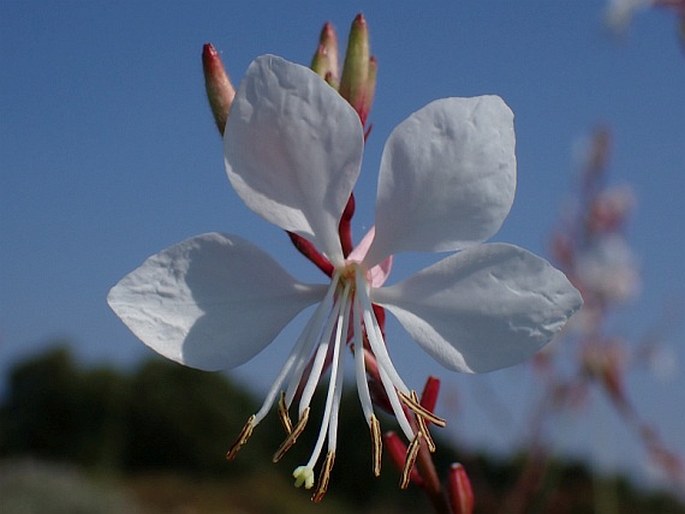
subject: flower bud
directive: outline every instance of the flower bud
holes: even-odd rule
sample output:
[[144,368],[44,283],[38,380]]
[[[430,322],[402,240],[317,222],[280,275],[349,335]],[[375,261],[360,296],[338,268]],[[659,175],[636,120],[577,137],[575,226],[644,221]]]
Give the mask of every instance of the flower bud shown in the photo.
[[327,81],[331,86],[337,89],[339,82],[338,45],[336,32],[332,24],[327,22],[322,29],[317,50],[313,57],[311,65],[312,70]]
[[208,43],[203,46],[202,57],[206,91],[207,95],[214,118],[220,133],[223,135],[228,116],[228,113],[235,94],[235,90],[226,72],[218,53],[212,44]]
[[423,407],[430,412],[434,412],[438,397],[440,388],[440,381],[437,377],[429,376],[426,381],[421,397],[421,401],[420,402]]
[[359,108],[357,109],[363,126],[365,126],[375,94],[377,70],[377,62],[376,58],[372,56],[369,60],[367,79],[360,100]]
[[450,468],[448,479],[448,498],[454,514],[472,514],[474,506],[474,498],[471,484],[465,469],[460,463],[454,463]]
[[[346,55],[339,90],[340,94],[349,102],[362,117],[362,112],[368,113],[373,95],[369,95],[369,89],[375,90],[375,76],[376,64],[371,65],[368,28],[365,19],[362,14],[358,14],[354,20],[351,27]],[[370,71],[373,77],[369,84],[369,77]]]

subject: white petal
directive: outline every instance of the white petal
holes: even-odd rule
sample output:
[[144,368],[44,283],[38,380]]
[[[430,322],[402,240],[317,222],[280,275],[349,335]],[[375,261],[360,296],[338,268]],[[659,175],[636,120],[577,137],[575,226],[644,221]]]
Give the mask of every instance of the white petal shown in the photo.
[[[380,263],[370,268],[367,274],[367,278],[371,287],[379,287],[383,285],[389,276],[392,268],[393,259],[391,254]],[[357,246],[352,250],[348,256],[348,261],[362,262],[368,251],[375,236],[375,225],[370,228]]]
[[419,344],[446,368],[464,372],[483,372],[513,365],[524,360],[552,339],[562,328],[568,319],[583,304],[580,294],[569,282],[563,273],[553,267],[546,261],[523,249],[508,244],[483,244],[452,255],[425,269],[401,283],[373,291],[372,300],[391,311]]
[[233,102],[224,137],[225,159],[228,176],[237,193],[253,211],[280,227],[298,234],[310,240],[334,262],[343,262],[338,233],[338,223],[359,173],[363,147],[363,132],[358,116],[349,104],[331,87],[309,69],[268,54],[256,59],[250,66]]
[[209,233],[189,239],[152,256],[113,287],[108,296],[108,304],[137,337],[157,352],[179,363],[205,370],[217,370],[237,366],[247,361],[268,345],[281,330],[297,313],[323,296],[325,289],[317,286],[307,286],[297,282],[263,251],[237,236]]
[[376,206],[376,236],[366,262],[369,267],[387,256],[402,251],[451,251],[484,241],[496,233],[511,208],[516,182],[515,142],[512,112],[501,98],[493,95],[471,98],[448,98],[434,101],[412,115],[395,128],[385,146],[381,163]]

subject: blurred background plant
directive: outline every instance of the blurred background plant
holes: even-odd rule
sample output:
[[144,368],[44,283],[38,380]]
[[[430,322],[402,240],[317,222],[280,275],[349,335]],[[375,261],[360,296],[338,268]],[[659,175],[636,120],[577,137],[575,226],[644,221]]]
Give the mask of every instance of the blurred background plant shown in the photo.
[[[612,322],[616,314],[639,296],[640,272],[637,257],[628,243],[627,226],[636,201],[633,191],[628,184],[613,185],[609,175],[612,138],[610,130],[604,126],[594,129],[585,146],[577,181],[562,209],[559,223],[551,238],[550,250],[553,262],[562,269],[583,295],[584,305],[566,328],[564,335],[536,355],[531,365],[540,392],[536,407],[529,417],[527,459],[517,483],[507,494],[505,513],[528,513],[532,506],[544,500],[546,488],[558,486],[558,478],[547,467],[547,461],[557,445],[555,428],[569,416],[590,423],[592,392],[596,389],[606,398],[621,422],[631,429],[642,444],[646,456],[665,482],[670,483],[674,490],[685,490],[685,467],[681,456],[671,450],[659,436],[658,421],[646,419],[635,406],[628,385],[631,371],[647,369],[663,373],[663,365],[657,371],[653,365],[664,355],[671,372],[676,365],[662,337],[670,320],[659,320],[659,329],[633,339],[622,337]],[[610,484],[598,484],[594,497],[595,512],[622,512],[617,504],[601,505],[607,498],[613,498],[615,490],[601,490]]]
[[681,0],[609,0],[606,11],[606,22],[611,30],[620,35],[625,33],[633,20],[634,16],[639,15],[640,11],[651,9],[658,9],[669,13],[675,16],[677,25],[677,34],[685,51],[685,1]]
[[[303,433],[302,440],[280,464],[271,464],[272,448],[280,443],[280,428],[276,419],[264,420],[273,424],[256,433],[250,444],[251,458],[225,464],[225,446],[259,400],[222,375],[198,372],[158,358],[143,362],[136,370],[127,373],[107,368],[82,368],[62,345],[58,347],[15,366],[0,411],[0,509],[3,514],[38,513],[203,513],[252,514],[316,512],[337,513],[351,512],[392,514],[426,512],[427,503],[418,487],[398,491],[399,471],[393,471],[391,460],[386,455],[384,472],[378,480],[367,474],[369,449],[366,439],[340,455],[324,504],[311,504],[309,496],[292,487],[288,471],[305,456],[315,434]],[[584,463],[548,458],[544,469],[555,481],[524,512],[565,513],[597,512],[594,508],[598,484],[616,492],[617,513],[685,513],[685,507],[672,495],[636,488],[625,476],[597,476]],[[476,496],[476,513],[511,512],[503,509],[502,500],[528,468],[526,451],[508,461],[458,448],[437,437],[436,469],[445,471],[457,455],[467,470]],[[362,420],[354,393],[346,396],[341,409],[340,431],[353,440]]]

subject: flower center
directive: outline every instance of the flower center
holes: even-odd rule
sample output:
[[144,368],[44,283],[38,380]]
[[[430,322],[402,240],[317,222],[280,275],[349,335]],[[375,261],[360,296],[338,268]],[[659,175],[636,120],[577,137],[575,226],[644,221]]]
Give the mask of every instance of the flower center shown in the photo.
[[[328,447],[311,500],[319,502],[325,495],[334,461],[337,444],[338,415],[342,393],[343,366],[345,351],[348,344],[354,356],[356,384],[363,413],[369,427],[372,443],[372,469],[375,476],[380,475],[382,443],[380,424],[375,416],[369,386],[370,379],[385,397],[403,433],[411,443],[408,449],[401,484],[405,488],[422,440],[433,450],[434,446],[427,429],[428,421],[443,426],[444,421],[422,408],[415,393],[408,389],[395,369],[386,348],[383,334],[370,298],[370,285],[367,272],[357,261],[348,261],[334,270],[329,288],[299,337],[259,411],[249,418],[238,439],[226,455],[230,461],[247,441],[255,427],[270,411],[278,396],[278,413],[287,436],[272,458],[276,463],[295,443],[304,430],[309,419],[311,401],[326,369],[330,370],[325,404],[318,436],[309,461],[294,471],[295,486],[314,487],[314,468],[318,462],[325,444]],[[290,417],[290,409],[298,399],[298,421],[294,425]]]

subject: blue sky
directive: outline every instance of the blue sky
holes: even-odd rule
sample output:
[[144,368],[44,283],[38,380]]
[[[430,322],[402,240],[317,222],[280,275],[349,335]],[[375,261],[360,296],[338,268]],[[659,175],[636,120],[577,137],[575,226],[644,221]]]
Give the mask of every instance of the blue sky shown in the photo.
[[[151,254],[192,235],[214,230],[240,234],[267,249],[300,279],[319,280],[319,275],[291,249],[283,234],[247,210],[229,186],[224,172],[220,141],[205,101],[200,59],[202,44],[211,40],[221,52],[236,85],[253,57],[271,52],[308,65],[323,21],[333,21],[344,44],[349,23],[362,10],[371,26],[372,48],[379,61],[378,90],[369,121],[374,124],[358,189],[358,233],[372,221],[377,167],[384,139],[398,122],[433,99],[448,96],[501,95],[516,113],[518,188],[513,211],[495,240],[513,242],[545,255],[546,240],[574,176],[576,148],[598,122],[613,129],[615,144],[611,171],[614,181],[633,184],[639,204],[628,234],[643,267],[643,295],[616,320],[616,331],[631,338],[644,332],[668,309],[685,318],[685,232],[681,225],[685,172],[685,55],[677,42],[674,18],[659,10],[638,15],[625,38],[616,39],[602,26],[603,2],[528,1],[374,2],[238,2],[29,1],[5,0],[0,6],[0,379],[13,361],[34,353],[59,336],[71,340],[78,355],[88,362],[114,362],[125,367],[150,354],[111,312],[104,301],[109,287]],[[522,434],[496,426],[499,408],[478,406],[491,390],[514,416],[522,416],[530,405],[529,390],[520,385],[522,370],[507,370],[482,377],[455,377],[418,351],[398,329],[393,356],[409,382],[419,388],[428,372],[444,379],[447,398],[455,390],[468,415],[460,415],[451,429],[460,439],[494,451],[510,448]],[[684,454],[685,351],[682,323],[667,332],[667,341],[680,361],[680,374],[666,383],[644,373],[634,380],[639,406],[661,426],[664,438]],[[639,448],[599,400],[592,426],[570,432],[559,449],[588,452],[600,447],[601,463],[642,469]],[[289,328],[274,346],[232,374],[258,389],[265,387],[297,330]],[[423,259],[412,255],[396,266],[400,275]],[[619,443],[611,435],[622,430]]]

